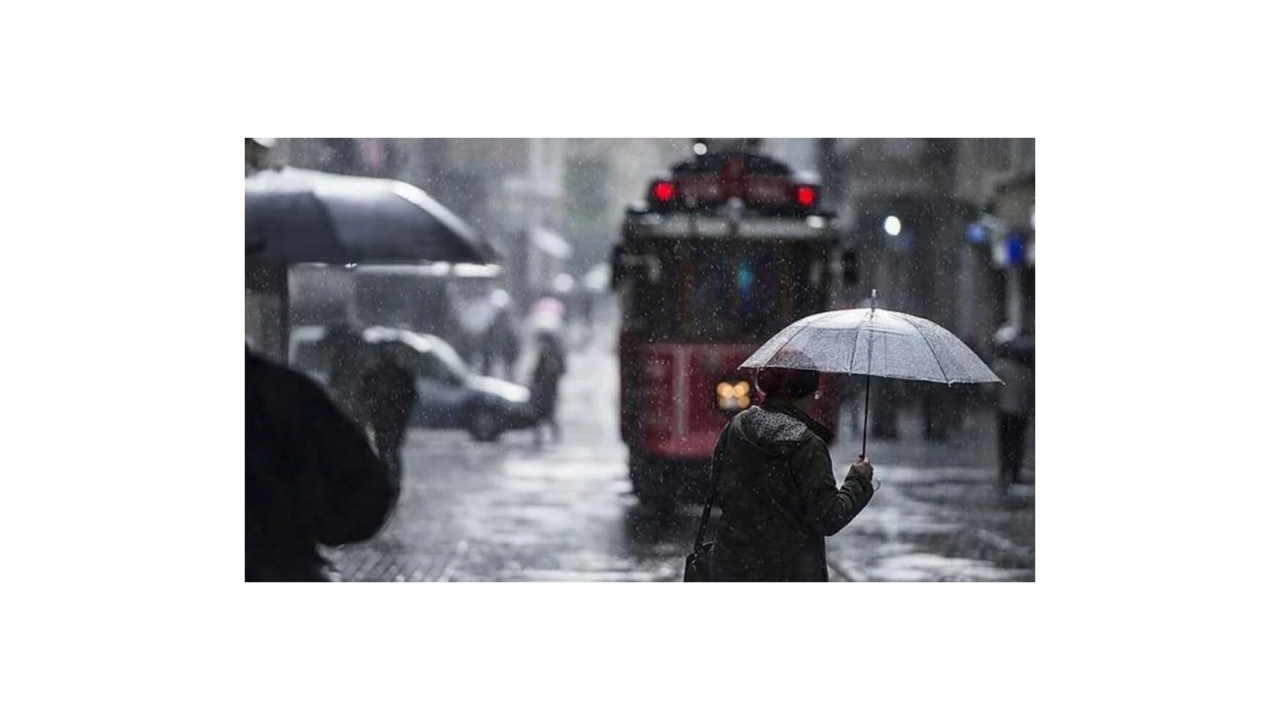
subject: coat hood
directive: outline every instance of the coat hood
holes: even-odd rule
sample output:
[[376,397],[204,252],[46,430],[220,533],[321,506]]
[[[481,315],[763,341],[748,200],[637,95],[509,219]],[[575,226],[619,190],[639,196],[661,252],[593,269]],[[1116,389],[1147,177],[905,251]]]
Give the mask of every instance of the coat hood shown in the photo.
[[762,406],[750,407],[735,417],[734,424],[743,438],[769,455],[788,455],[794,452],[812,436],[816,436],[828,443],[832,436],[830,431],[798,409],[776,403],[766,403]]

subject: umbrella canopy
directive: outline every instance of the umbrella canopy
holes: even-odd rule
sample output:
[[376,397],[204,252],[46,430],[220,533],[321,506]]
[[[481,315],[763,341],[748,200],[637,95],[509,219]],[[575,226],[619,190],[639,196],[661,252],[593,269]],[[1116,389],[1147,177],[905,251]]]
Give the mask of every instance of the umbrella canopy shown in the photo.
[[347,176],[290,168],[262,171],[245,178],[245,231],[247,261],[278,264],[309,263],[347,264],[351,263],[440,261],[456,263],[493,263],[498,253],[463,221],[420,189],[396,180]]
[[824,372],[924,381],[949,384],[996,382],[1000,380],[973,351],[951,333],[931,321],[903,313],[872,308],[834,311],[809,316],[789,325],[764,344],[740,366],[745,368],[786,367]]
[[796,321],[772,337],[745,361],[739,368],[777,367],[866,376],[862,452],[865,457],[871,376],[951,384],[1002,382],[966,345],[947,330],[928,320],[903,313],[877,309],[873,290],[872,307],[821,313]]

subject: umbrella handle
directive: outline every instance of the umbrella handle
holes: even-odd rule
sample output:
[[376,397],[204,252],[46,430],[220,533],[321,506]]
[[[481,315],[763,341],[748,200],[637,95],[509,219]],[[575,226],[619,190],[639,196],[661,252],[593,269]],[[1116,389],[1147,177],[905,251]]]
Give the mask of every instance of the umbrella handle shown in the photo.
[[[858,456],[858,460],[862,461],[866,459],[866,444],[867,422],[869,406],[869,396],[870,380],[871,376],[867,374],[866,388],[866,392],[864,400],[864,424],[862,453]],[[878,492],[881,486],[880,480],[872,479],[870,483],[872,488],[873,493]]]
[[865,460],[869,406],[869,393],[871,377],[868,373],[866,377],[866,388],[864,400],[864,421],[862,445],[862,452],[859,458]]

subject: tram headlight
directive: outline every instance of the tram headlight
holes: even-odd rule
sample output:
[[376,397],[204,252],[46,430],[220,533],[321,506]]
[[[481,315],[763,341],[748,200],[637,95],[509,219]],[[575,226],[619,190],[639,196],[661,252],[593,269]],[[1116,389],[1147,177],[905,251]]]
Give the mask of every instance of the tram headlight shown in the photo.
[[736,411],[745,409],[751,405],[750,392],[750,384],[745,381],[730,382],[721,380],[716,387],[716,393],[719,409],[726,411]]

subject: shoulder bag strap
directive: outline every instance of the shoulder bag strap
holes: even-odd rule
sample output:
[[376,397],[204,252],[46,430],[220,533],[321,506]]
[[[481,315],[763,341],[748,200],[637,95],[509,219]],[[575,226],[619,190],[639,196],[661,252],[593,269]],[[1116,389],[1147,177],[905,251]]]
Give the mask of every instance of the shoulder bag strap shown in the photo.
[[717,445],[712,458],[710,487],[702,515],[694,545],[694,553],[702,546],[713,503],[719,485],[719,468],[720,458],[723,446],[723,437]]

